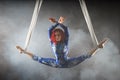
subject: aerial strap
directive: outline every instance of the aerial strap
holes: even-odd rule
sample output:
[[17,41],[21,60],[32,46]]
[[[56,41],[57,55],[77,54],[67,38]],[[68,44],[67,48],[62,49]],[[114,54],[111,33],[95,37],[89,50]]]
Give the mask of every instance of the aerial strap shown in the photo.
[[98,45],[98,41],[94,31],[92,23],[87,9],[85,2],[85,0],[79,0],[80,5],[85,19],[90,33],[93,43],[95,46]]
[[37,21],[37,20],[39,13],[43,0],[36,0],[36,2],[33,14],[30,25],[28,31],[26,38],[25,44],[24,49],[25,47],[25,51],[26,51],[29,45],[32,33],[36,25]]

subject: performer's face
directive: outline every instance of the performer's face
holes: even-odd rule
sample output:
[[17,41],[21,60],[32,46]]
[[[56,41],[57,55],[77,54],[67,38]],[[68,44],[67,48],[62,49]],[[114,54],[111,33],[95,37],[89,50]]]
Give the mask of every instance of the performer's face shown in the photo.
[[57,42],[61,41],[61,33],[58,31],[55,32],[55,37],[56,41],[59,41]]

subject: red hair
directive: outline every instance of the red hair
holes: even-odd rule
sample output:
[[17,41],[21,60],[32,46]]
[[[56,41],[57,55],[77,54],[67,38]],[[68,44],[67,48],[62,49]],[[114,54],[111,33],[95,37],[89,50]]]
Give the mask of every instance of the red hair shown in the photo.
[[60,29],[54,29],[52,32],[52,33],[50,38],[53,43],[57,44],[58,43],[55,38],[55,32],[60,32],[61,36],[61,41],[59,42],[64,42],[65,38],[65,33]]

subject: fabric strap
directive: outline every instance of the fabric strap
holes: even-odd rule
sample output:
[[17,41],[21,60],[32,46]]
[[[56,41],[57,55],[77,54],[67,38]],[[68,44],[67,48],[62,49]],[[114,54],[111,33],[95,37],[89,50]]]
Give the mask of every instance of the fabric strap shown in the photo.
[[98,45],[98,41],[96,36],[94,30],[90,17],[88,11],[84,0],[79,0],[80,5],[85,19],[88,27],[88,29],[90,33],[94,46]]
[[28,31],[26,38],[25,45],[25,47],[24,45],[25,51],[26,51],[29,45],[31,37],[32,34],[37,22],[37,20],[39,13],[43,0],[36,0],[36,2],[33,14],[30,25]]

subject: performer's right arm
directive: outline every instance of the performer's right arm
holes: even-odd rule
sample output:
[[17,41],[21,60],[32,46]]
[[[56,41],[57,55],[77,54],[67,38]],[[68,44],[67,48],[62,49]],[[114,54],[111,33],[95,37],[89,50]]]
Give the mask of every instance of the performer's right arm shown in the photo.
[[57,27],[59,23],[57,21],[54,26],[53,24],[49,29],[48,32],[49,30],[49,38],[50,38],[53,30]]
[[[52,31],[60,24],[53,18],[49,18],[50,23],[51,22],[56,24],[54,25],[52,25],[48,30],[48,34],[50,42],[51,40]],[[51,43],[52,45],[52,42]]]

